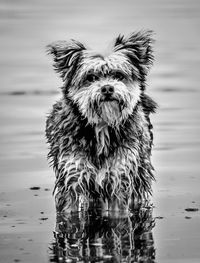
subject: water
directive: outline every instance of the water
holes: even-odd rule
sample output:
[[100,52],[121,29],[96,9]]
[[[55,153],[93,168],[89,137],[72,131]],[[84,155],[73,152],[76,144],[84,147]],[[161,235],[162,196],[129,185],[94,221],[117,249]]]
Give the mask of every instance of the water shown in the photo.
[[[1,76],[0,99],[0,175],[1,179],[0,192],[0,256],[0,262],[90,262],[140,262],[139,258],[145,262],[187,262],[194,263],[200,261],[199,239],[200,196],[199,192],[200,180],[199,174],[200,138],[199,76],[200,60],[200,39],[199,32],[200,20],[199,16],[200,4],[197,0],[189,1],[183,0],[163,1],[155,0],[149,1],[141,0],[113,1],[74,1],[30,0],[6,1],[0,0],[0,31],[1,35],[0,48],[0,72]],[[154,146],[152,159],[156,172],[157,180],[153,187],[153,208],[141,210],[130,216],[114,215],[84,214],[66,218],[56,218],[53,198],[50,193],[54,182],[54,175],[46,160],[47,148],[44,136],[45,118],[52,104],[57,98],[61,81],[52,70],[52,59],[45,54],[45,46],[55,40],[72,38],[82,41],[92,47],[102,49],[121,32],[125,34],[144,28],[154,29],[155,33],[155,63],[149,75],[147,91],[159,104],[158,112],[151,117],[154,127]],[[32,191],[31,187],[40,187]]]

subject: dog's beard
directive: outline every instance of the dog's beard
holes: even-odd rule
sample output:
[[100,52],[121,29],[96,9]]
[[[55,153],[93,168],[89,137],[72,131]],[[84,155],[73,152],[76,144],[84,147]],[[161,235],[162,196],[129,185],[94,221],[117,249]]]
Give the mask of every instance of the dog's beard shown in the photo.
[[121,114],[121,110],[119,104],[120,103],[116,100],[111,100],[109,101],[105,101],[101,102],[98,109],[97,108],[97,113],[100,118],[101,119],[109,125],[112,126],[117,124],[120,118]]
[[119,96],[108,99],[105,100],[105,99],[100,96],[102,95],[97,94],[94,96],[87,96],[84,92],[80,94],[76,94],[74,97],[74,101],[78,106],[80,113],[83,117],[87,119],[88,123],[97,125],[100,124],[104,123],[110,126],[116,126],[120,125],[121,122],[127,119],[129,115],[131,115],[138,100],[139,92],[135,98],[129,94],[129,95],[122,97]]

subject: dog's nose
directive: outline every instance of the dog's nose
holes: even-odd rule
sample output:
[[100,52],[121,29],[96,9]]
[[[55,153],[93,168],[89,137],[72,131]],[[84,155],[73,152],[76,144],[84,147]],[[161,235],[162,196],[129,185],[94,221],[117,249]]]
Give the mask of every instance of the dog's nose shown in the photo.
[[101,89],[101,93],[106,96],[108,95],[112,95],[114,92],[114,87],[111,85],[107,85],[109,84],[102,86]]

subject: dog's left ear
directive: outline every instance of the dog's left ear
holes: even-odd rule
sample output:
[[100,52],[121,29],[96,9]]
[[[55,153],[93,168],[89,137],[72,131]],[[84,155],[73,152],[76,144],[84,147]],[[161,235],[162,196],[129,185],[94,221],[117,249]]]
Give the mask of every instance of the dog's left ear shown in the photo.
[[81,58],[82,52],[82,51],[86,49],[83,44],[77,41],[73,40],[72,40],[68,42],[66,41],[59,41],[51,44],[47,46],[47,50],[48,54],[52,54],[53,55],[54,63],[54,67],[56,71],[60,73],[61,76],[66,83],[66,84],[70,81],[72,76],[75,72],[77,68],[77,66]]
[[153,62],[153,58],[152,43],[155,41],[152,39],[153,31],[149,30],[144,30],[146,31],[141,31],[134,33],[132,33],[129,37],[125,38],[125,37],[120,35],[116,40],[114,46],[114,51],[120,51],[124,53],[129,59],[132,64],[141,70],[141,73],[145,75],[147,74],[148,70],[152,64]]

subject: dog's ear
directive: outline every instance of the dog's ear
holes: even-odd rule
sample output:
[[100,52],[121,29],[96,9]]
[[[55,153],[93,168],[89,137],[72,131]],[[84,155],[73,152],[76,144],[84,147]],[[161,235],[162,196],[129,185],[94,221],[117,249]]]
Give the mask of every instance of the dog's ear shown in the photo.
[[146,75],[148,70],[152,64],[153,60],[152,43],[155,41],[152,39],[153,31],[149,30],[145,30],[147,31],[141,31],[134,33],[132,33],[129,37],[125,38],[124,36],[119,35],[115,42],[114,47],[114,51],[120,51],[124,53],[129,59],[132,64],[141,70],[142,74]]
[[54,63],[54,67],[57,72],[59,72],[64,81],[68,83],[72,76],[76,70],[79,61],[81,57],[82,51],[86,49],[83,44],[77,41],[73,40],[72,40],[68,42],[66,41],[58,41],[47,46],[47,53],[53,55]]

